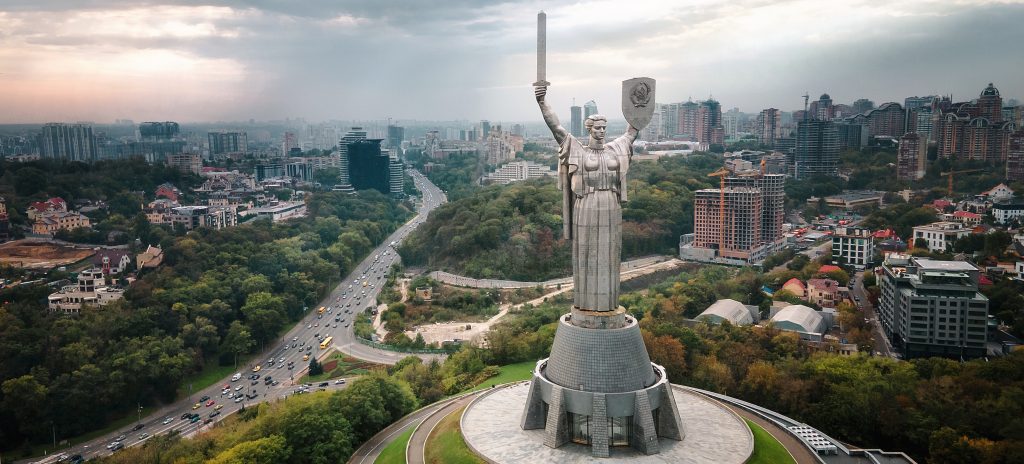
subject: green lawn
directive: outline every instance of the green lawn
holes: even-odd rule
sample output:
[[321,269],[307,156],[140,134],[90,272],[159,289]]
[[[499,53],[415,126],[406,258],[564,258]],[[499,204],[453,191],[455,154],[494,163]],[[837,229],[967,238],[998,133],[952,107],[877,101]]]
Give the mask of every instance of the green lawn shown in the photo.
[[406,464],[405,453],[406,447],[415,427],[410,426],[407,430],[398,436],[387,446],[382,450],[374,464]]
[[754,422],[744,419],[753,433],[754,441],[754,451],[745,464],[786,464],[790,463],[795,464],[795,461],[783,445],[768,432]]
[[506,365],[499,367],[499,374],[486,380],[480,384],[466,390],[460,393],[480,390],[486,388],[491,388],[492,385],[497,385],[524,380],[528,380],[532,378],[532,373],[537,361],[527,361],[519,363]]
[[[346,355],[340,352],[335,351],[320,363],[326,367],[323,373],[315,376],[305,375],[299,379],[298,383],[309,383],[320,382],[336,378],[367,374],[373,369],[384,367],[380,365],[360,360]],[[328,370],[327,366],[336,360],[337,364],[334,369]]]
[[427,464],[485,464],[483,460],[471,452],[462,437],[459,425],[459,420],[464,409],[464,407],[444,418],[436,427],[427,440],[425,457]]

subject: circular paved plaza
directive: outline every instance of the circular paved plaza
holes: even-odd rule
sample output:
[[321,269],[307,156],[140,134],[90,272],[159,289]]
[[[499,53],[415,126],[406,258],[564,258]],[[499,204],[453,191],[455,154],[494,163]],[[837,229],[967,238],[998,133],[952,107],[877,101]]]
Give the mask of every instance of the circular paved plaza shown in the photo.
[[659,442],[661,450],[659,454],[645,455],[627,447],[612,448],[610,458],[594,458],[590,446],[569,443],[556,449],[544,446],[544,430],[521,430],[520,421],[530,384],[525,382],[499,388],[481,397],[466,409],[462,418],[462,433],[469,447],[490,461],[502,464],[544,464],[611,463],[662,464],[674,463],[691,464],[713,464],[744,463],[753,451],[753,437],[745,422],[731,411],[713,400],[688,390],[672,388],[685,435],[682,441],[661,438]]

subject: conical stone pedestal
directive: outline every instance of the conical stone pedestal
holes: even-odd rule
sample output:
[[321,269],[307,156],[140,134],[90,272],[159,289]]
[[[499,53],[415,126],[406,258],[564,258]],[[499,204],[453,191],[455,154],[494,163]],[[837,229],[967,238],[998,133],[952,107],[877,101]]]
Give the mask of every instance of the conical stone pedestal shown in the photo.
[[627,445],[648,455],[659,452],[658,436],[682,441],[682,428],[670,387],[663,368],[650,362],[637,321],[625,314],[621,306],[618,311],[597,314],[576,310],[561,317],[549,358],[539,361],[535,370],[521,422],[522,429],[545,429],[545,446],[556,448],[570,441],[590,445],[594,457],[609,457],[611,447]]

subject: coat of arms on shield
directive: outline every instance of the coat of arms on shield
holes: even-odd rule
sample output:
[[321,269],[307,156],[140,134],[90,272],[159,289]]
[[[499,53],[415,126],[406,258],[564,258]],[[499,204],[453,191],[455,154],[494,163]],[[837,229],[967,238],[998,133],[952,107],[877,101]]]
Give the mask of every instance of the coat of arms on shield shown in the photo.
[[651,78],[641,77],[623,81],[622,100],[622,107],[623,115],[629,124],[638,129],[643,129],[651,120],[655,107],[655,80]]

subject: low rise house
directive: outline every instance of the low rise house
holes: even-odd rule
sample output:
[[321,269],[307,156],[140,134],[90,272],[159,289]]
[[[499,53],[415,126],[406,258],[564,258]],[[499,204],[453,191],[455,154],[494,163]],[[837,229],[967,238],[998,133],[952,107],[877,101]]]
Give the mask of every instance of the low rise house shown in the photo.
[[837,281],[830,279],[810,279],[807,283],[807,295],[806,300],[821,307],[835,307],[840,299],[839,292],[839,286]]
[[786,290],[792,293],[801,299],[806,297],[806,287],[804,283],[798,279],[792,278],[783,284],[782,290]]
[[913,228],[913,246],[920,248],[926,248],[931,251],[944,252],[951,249],[954,243],[959,239],[972,233],[972,229],[967,227],[963,224],[952,222],[938,222],[930,224],[916,227]]
[[114,275],[123,273],[127,270],[132,261],[130,253],[124,250],[98,250],[95,255],[91,258],[92,263],[95,267],[100,269],[106,275]]
[[155,268],[162,263],[163,253],[161,248],[149,245],[145,251],[136,256],[136,268],[139,270]]
[[48,307],[51,312],[63,312],[67,314],[78,314],[84,304],[102,306],[123,298],[124,290],[120,288],[106,285],[103,270],[95,268],[81,272],[78,276],[77,284],[64,286],[61,290],[48,296]]
[[71,212],[59,211],[57,212],[52,212],[37,214],[36,219],[32,227],[32,232],[35,234],[52,236],[57,232],[63,230],[70,230],[82,227],[90,227],[91,225],[89,218],[77,212]]
[[61,197],[54,197],[44,201],[31,203],[27,210],[27,216],[30,221],[35,221],[41,214],[67,212],[68,210],[67,204]]

